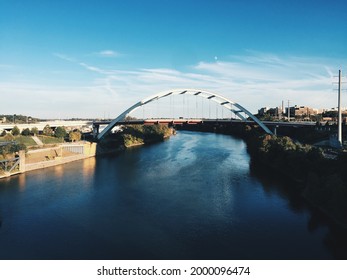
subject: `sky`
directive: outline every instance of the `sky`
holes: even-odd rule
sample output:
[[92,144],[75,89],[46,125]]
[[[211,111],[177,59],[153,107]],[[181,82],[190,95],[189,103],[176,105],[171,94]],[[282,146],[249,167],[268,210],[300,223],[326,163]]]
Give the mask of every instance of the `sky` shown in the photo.
[[[156,93],[177,88],[195,88],[213,92],[235,101],[255,114],[259,108],[280,106],[283,100],[293,105],[321,108],[337,107],[336,77],[340,69],[347,73],[347,2],[343,0],[318,1],[304,0],[224,0],[199,1],[185,0],[137,0],[65,0],[53,1],[31,0],[0,0],[0,114],[20,114],[43,118],[92,118],[115,117],[138,101]],[[347,91],[342,91],[342,106],[347,107]]]

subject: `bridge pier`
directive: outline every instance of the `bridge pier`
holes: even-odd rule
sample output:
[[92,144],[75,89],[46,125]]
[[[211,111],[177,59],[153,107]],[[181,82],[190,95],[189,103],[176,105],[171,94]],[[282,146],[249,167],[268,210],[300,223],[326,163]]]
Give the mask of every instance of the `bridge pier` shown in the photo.
[[19,171],[20,173],[24,173],[25,171],[25,152],[24,150],[20,150],[19,153]]
[[98,136],[99,132],[100,125],[98,124],[93,123],[93,127],[92,125],[93,131],[92,129],[93,133],[93,137],[96,138]]

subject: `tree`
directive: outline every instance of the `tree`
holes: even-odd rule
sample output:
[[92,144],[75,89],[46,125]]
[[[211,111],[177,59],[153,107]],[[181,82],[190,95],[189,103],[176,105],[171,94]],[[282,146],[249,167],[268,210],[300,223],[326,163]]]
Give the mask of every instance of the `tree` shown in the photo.
[[43,135],[47,136],[51,136],[53,135],[53,131],[50,127],[49,125],[46,125],[43,130]]
[[65,128],[63,127],[57,127],[55,130],[54,135],[55,133],[55,137],[59,138],[63,138],[65,137],[67,133]]
[[73,142],[81,140],[81,132],[77,130],[75,131],[71,131],[69,134],[69,140]]
[[38,135],[39,133],[39,131],[37,127],[33,127],[31,130],[31,134],[34,135]]
[[18,136],[20,133],[20,131],[18,127],[16,126],[14,126],[12,130],[12,135],[14,136]]
[[24,136],[29,136],[30,134],[30,129],[29,128],[25,128],[25,130],[24,128],[21,134]]

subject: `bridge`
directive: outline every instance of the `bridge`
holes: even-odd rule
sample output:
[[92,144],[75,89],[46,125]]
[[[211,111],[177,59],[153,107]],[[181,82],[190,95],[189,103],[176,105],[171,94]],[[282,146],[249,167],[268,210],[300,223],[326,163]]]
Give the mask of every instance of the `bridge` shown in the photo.
[[[218,94],[207,91],[195,89],[173,89],[175,90],[164,91],[146,98],[134,104],[114,119],[99,133],[98,128],[99,130],[100,125],[107,123],[94,123],[94,134],[97,138],[97,140],[101,140],[106,135],[111,132],[114,127],[122,124],[139,123],[143,124],[156,123],[165,123],[194,122],[199,123],[208,121],[209,120],[182,118],[175,118],[167,119],[165,118],[141,120],[125,121],[128,115],[138,109],[152,102],[162,99],[174,96],[192,96],[199,97],[206,100],[215,102],[219,106],[234,114],[240,121],[247,122],[249,118],[254,123],[258,124],[267,134],[273,134],[271,130],[262,122],[246,109],[246,108],[235,102]],[[230,120],[224,120],[230,122]]]
[[10,131],[15,127],[13,126],[17,126],[21,132],[25,128],[33,129],[31,128],[36,128],[40,131],[42,131],[46,125],[53,129],[57,127],[65,127],[76,128],[80,129],[83,127],[87,127],[92,125],[92,121],[72,121],[58,120],[55,120],[51,121],[44,121],[36,123],[19,124],[13,123],[8,123],[0,124],[0,133],[5,130]]

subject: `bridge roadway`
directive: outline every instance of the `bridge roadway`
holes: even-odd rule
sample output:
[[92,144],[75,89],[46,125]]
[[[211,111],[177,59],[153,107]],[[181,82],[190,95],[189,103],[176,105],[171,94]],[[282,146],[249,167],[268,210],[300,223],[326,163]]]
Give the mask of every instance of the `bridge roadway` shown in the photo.
[[62,126],[72,128],[76,128],[80,129],[84,127],[91,127],[93,123],[93,121],[71,121],[59,120],[56,120],[52,121],[44,121],[36,123],[32,123],[18,124],[8,123],[0,124],[0,133],[4,130],[11,131],[15,125],[19,128],[20,132],[21,131],[26,128],[27,128],[31,129],[36,127],[39,131],[42,131],[46,125],[49,125],[51,128],[62,127]]
[[[144,120],[140,119],[121,121],[117,122],[117,125],[121,125],[142,124],[146,125],[161,124],[169,124],[173,125],[186,124],[199,124],[204,123],[208,124],[237,123],[245,123],[253,124],[256,122],[248,120],[246,121],[236,119],[180,119],[182,118],[176,119],[172,119],[159,118],[155,119],[146,119]],[[273,129],[274,132],[277,127],[312,127],[316,125],[316,122],[294,122],[272,121],[262,121],[265,125]],[[93,124],[93,132],[94,136],[100,133],[107,125],[111,123],[111,121],[94,121]]]
[[[16,125],[21,131],[26,128],[30,129],[36,127],[41,132],[45,126],[48,125],[53,129],[57,127],[62,126],[70,128],[75,128],[82,129],[83,127],[87,127],[95,129],[101,127],[108,125],[111,121],[110,120],[100,121],[91,121],[87,120],[79,121],[67,121],[57,120],[53,121],[46,121],[37,123],[21,124],[0,124],[0,133],[4,130],[11,131]],[[247,123],[254,124],[254,121],[245,121],[237,119],[190,119],[192,118],[184,119],[180,118],[176,119],[168,118],[159,118],[155,119],[147,119],[143,120],[139,119],[122,121],[119,122],[119,125],[136,124],[143,124],[147,125],[154,124],[182,124],[186,123],[188,124],[211,123]],[[317,124],[314,122],[290,122],[262,121],[266,126],[273,127],[287,126],[292,127],[301,127],[314,126]]]
[[[149,119],[141,120],[141,119],[122,121],[118,122],[119,125],[136,124],[181,124],[186,123],[190,124],[207,123],[246,123],[253,124],[256,122],[247,120],[246,121],[235,119],[179,119],[168,119],[162,118],[164,119]],[[273,121],[262,121],[265,125],[270,126],[276,126],[299,127],[311,127],[316,125],[316,122],[295,122]],[[107,125],[112,121],[93,121],[93,126]]]

